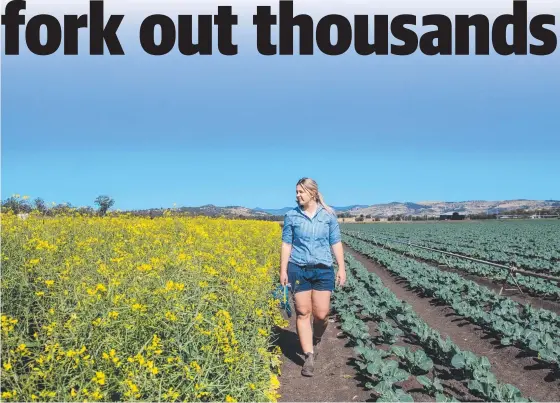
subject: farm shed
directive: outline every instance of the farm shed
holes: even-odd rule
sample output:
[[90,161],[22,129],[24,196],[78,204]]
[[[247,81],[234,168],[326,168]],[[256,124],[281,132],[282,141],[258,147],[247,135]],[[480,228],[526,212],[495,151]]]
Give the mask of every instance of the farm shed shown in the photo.
[[461,220],[465,219],[466,215],[461,215],[460,213],[456,212],[448,212],[450,213],[445,213],[440,215],[440,220]]

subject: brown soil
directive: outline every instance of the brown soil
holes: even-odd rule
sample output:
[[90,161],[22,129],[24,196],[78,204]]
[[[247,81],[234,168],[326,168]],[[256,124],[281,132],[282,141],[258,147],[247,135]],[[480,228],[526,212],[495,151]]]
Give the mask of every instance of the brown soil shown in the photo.
[[326,332],[323,337],[316,361],[314,377],[305,377],[301,375],[301,371],[303,363],[303,355],[297,334],[295,314],[294,315],[289,320],[291,325],[286,329],[278,329],[278,339],[276,344],[280,346],[284,356],[281,372],[279,379],[281,385],[279,391],[281,402],[302,402],[317,401],[321,402],[334,401],[338,402],[367,401],[376,401],[371,396],[371,392],[365,389],[363,380],[351,365],[355,356],[352,347],[346,345],[348,341],[341,333],[340,324],[331,316]]
[[[542,297],[531,295],[525,292],[522,292],[513,285],[507,284],[502,292],[502,296],[506,296],[511,299],[521,304],[526,305],[528,304],[535,308],[540,308],[552,311],[558,315],[560,315],[560,301],[556,300],[547,300]],[[492,280],[467,273],[461,270],[439,265],[437,266],[431,263],[424,262],[444,271],[454,273],[459,275],[466,279],[470,280],[493,291],[498,294],[501,288],[501,284],[496,280]]]
[[431,327],[439,332],[444,337],[448,336],[460,349],[470,351],[481,356],[485,356],[490,360],[493,372],[501,382],[509,383],[517,387],[525,397],[529,397],[538,401],[560,401],[560,382],[558,374],[553,374],[550,369],[545,368],[530,355],[513,346],[501,346],[497,340],[478,326],[472,324],[455,313],[450,307],[437,304],[431,298],[423,297],[407,287],[406,281],[393,276],[389,271],[372,260],[345,245],[345,250],[353,256],[366,268],[380,277],[384,284],[400,299],[410,304],[418,315]]
[[[466,386],[460,381],[454,379],[451,375],[449,368],[436,361],[435,360],[433,369],[425,375],[432,379],[437,376],[440,380],[445,392],[459,401],[474,402],[478,402],[482,400],[471,394]],[[415,378],[415,376],[411,376],[408,380],[399,384],[404,390],[412,396],[415,402],[434,401],[434,397],[431,396],[422,391],[423,387]],[[406,347],[413,351],[423,348],[416,344],[412,339],[408,338],[405,333],[404,337],[399,338],[392,346],[398,346]],[[374,338],[379,336],[376,322],[368,321],[369,332]],[[391,346],[377,343],[375,347],[389,352]]]
[[[303,357],[295,326],[295,317],[291,317],[289,329],[276,329],[278,338],[277,343],[280,347],[284,355],[281,375],[279,378],[281,386],[279,391],[280,397],[279,402],[309,402],[313,401],[324,402],[372,402],[377,401],[374,392],[364,387],[370,380],[360,374],[360,369],[355,363],[356,356],[353,351],[353,343],[343,334],[336,316],[332,315],[319,352],[316,361],[315,373],[313,378],[304,377],[300,374],[303,363]],[[437,372],[446,391],[461,401],[477,401],[481,400],[469,394],[467,388],[459,382],[452,379],[445,380],[446,368],[436,365]],[[429,402],[435,399],[422,391],[422,386],[412,377],[408,380],[398,384],[418,402]],[[405,337],[393,345],[410,347],[413,351],[418,347]],[[377,336],[375,323],[368,321],[372,338]],[[378,348],[388,350],[390,346],[379,344]],[[428,377],[434,377],[431,370]]]
[[[302,377],[301,372],[303,357],[295,326],[295,318],[290,319],[290,326],[286,329],[277,329],[278,344],[284,355],[281,375],[279,378],[281,385],[279,392],[281,396],[279,402],[304,402],[317,401],[324,402],[328,401],[339,402],[374,402],[376,398],[374,392],[365,388],[365,384],[370,380],[360,374],[359,368],[355,363],[356,356],[352,350],[353,344],[343,333],[335,314],[330,319],[329,327],[325,333],[316,363],[315,373],[313,378]],[[430,371],[428,375],[432,379],[435,372],[442,382],[445,391],[460,401],[477,402],[482,400],[470,394],[467,388],[459,381],[455,380],[449,376],[449,369],[435,362],[434,370]],[[398,384],[418,402],[429,402],[435,399],[424,392],[421,386],[412,375],[408,380]],[[413,350],[420,348],[411,340],[405,337],[397,341],[394,345],[407,347]],[[368,321],[368,325],[373,339],[377,336],[375,322]],[[389,350],[390,346],[382,344],[376,344],[377,348]]]

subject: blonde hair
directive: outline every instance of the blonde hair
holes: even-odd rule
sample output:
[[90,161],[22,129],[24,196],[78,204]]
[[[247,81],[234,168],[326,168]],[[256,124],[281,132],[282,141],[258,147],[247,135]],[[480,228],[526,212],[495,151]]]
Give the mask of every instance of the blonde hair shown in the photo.
[[319,191],[316,181],[310,178],[301,178],[297,183],[296,187],[299,185],[303,187],[303,189],[310,193],[315,200],[320,204],[331,214],[336,215],[335,211],[331,207],[326,204],[322,195]]

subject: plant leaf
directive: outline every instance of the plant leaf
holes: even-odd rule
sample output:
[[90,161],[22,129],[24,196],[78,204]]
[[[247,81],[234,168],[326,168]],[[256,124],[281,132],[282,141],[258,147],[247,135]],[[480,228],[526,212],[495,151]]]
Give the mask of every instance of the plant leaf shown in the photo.
[[425,387],[429,389],[433,388],[433,384],[431,380],[427,377],[423,375],[416,377],[417,381]]

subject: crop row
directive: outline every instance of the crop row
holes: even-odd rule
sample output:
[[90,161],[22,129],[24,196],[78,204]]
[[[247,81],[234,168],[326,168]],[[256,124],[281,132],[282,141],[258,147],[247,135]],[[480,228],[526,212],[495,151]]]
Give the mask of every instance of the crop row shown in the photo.
[[528,305],[521,305],[506,297],[496,295],[490,290],[456,274],[444,272],[424,263],[400,255],[344,234],[345,241],[355,250],[377,261],[391,272],[406,280],[411,287],[452,307],[456,313],[481,326],[499,339],[502,345],[515,345],[557,368],[560,361],[560,318],[553,312],[542,309],[535,309]]
[[[365,241],[371,242],[382,243],[385,247],[397,252],[405,252],[423,259],[440,264],[444,264],[452,268],[461,270],[483,277],[499,280],[504,280],[508,272],[504,269],[496,268],[489,265],[478,263],[432,251],[425,250],[398,243],[385,240],[381,242],[375,235],[369,232],[342,230],[343,233]],[[560,298],[560,288],[552,281],[520,274],[516,274],[515,278],[519,285],[540,295]],[[509,284],[514,285],[514,281],[511,276],[507,279]]]
[[[399,387],[399,383],[414,377],[424,388],[424,392],[432,396],[439,402],[456,400],[444,389],[438,374],[452,373],[456,380],[465,383],[471,394],[487,401],[528,401],[514,385],[500,383],[491,370],[491,366],[487,358],[478,356],[471,352],[462,350],[448,338],[443,339],[439,333],[427,325],[413,310],[411,306],[400,300],[389,290],[375,274],[369,272],[347,253],[345,257],[348,269],[348,281],[342,292],[334,294],[333,305],[342,321],[342,329],[356,344],[355,351],[359,357],[358,365],[364,375],[372,380],[365,385],[373,390],[378,397],[377,401],[413,401],[412,397]],[[396,345],[400,337],[404,335],[422,348],[416,349]],[[377,337],[371,337],[366,321],[373,321],[376,325]],[[436,368],[436,364],[445,368]],[[389,346],[384,349],[378,346]]]
[[[510,263],[511,259],[505,256],[510,256],[520,264],[539,269],[543,268],[542,263],[546,263],[544,267],[560,268],[559,264],[560,256],[560,241],[557,235],[560,230],[560,220],[551,221],[471,222],[449,224],[445,223],[437,223],[406,225],[395,225],[375,224],[375,233],[395,237],[399,237],[416,242],[424,241],[430,244],[444,244],[450,247],[471,248],[479,252],[492,254],[505,263]],[[352,223],[347,225],[352,228]],[[533,258],[535,263],[530,263]]]
[[[517,254],[510,251],[500,251],[493,249],[492,244],[472,242],[466,243],[449,243],[449,240],[440,238],[425,240],[427,239],[416,239],[412,237],[400,236],[396,239],[402,242],[411,242],[422,246],[429,247],[466,256],[489,261],[506,265],[513,265],[518,268],[552,275],[556,275],[560,274],[560,261],[552,258],[552,254],[549,250],[545,257],[527,256]],[[388,233],[380,232],[375,233],[381,237],[396,238]]]

